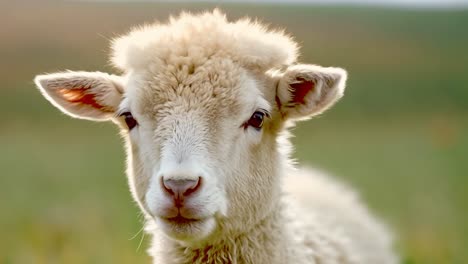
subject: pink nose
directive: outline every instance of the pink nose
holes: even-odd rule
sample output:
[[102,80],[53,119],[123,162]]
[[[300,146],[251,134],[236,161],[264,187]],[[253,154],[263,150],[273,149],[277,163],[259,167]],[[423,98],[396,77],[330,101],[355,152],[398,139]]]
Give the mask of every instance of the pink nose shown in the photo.
[[177,207],[181,207],[185,198],[196,192],[199,188],[201,184],[201,176],[195,180],[191,180],[183,179],[185,180],[166,179],[162,178],[162,183],[164,190],[174,198],[175,204]]

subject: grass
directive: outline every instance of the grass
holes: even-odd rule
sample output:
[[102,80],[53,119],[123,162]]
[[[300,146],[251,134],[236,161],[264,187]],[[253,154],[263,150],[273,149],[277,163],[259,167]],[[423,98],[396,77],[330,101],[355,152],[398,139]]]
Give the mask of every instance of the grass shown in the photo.
[[[468,11],[408,11],[396,9],[221,5],[233,17],[249,14],[287,28],[304,47],[302,60],[325,65],[338,65],[349,69],[350,77],[346,96],[336,107],[321,117],[302,123],[294,130],[295,156],[300,162],[324,169],[355,186],[372,209],[394,229],[398,239],[398,249],[406,264],[462,264],[468,259],[468,212],[466,204],[468,200],[467,156],[468,152],[468,73],[468,54],[464,51],[468,43]],[[117,129],[110,124],[72,120],[52,108],[34,88],[31,80],[34,74],[66,69],[75,69],[113,71],[106,63],[107,39],[126,30],[128,26],[157,18],[161,20],[183,7],[198,10],[210,5],[160,4],[43,3],[30,2],[27,7],[17,3],[2,4],[0,19],[0,49],[3,53],[0,63],[3,85],[0,89],[2,121],[0,128],[0,210],[3,214],[0,218],[0,263],[151,263],[145,251],[150,238],[141,235],[141,216],[129,193],[124,173],[124,155]]]

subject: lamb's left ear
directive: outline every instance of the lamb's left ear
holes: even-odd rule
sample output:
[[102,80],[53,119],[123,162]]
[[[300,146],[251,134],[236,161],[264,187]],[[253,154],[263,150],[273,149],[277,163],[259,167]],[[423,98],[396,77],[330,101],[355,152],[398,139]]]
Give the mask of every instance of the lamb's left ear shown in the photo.
[[347,74],[344,69],[331,67],[324,67],[313,65],[300,64],[288,67],[281,78],[277,88],[277,101],[280,110],[285,118],[300,119],[316,115],[321,113],[333,105],[337,100],[343,96]]
[[109,120],[113,116],[121,101],[123,92],[122,77],[100,72],[72,72],[66,72],[35,76],[35,82],[42,93],[51,103],[65,113],[77,118],[101,121]]

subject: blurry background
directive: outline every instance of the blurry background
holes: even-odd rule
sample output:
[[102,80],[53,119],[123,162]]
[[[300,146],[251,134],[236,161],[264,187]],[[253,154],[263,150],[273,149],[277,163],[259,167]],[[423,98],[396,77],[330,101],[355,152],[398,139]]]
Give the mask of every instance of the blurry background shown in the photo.
[[326,170],[355,186],[372,209],[396,231],[398,249],[406,264],[468,263],[468,12],[460,1],[452,1],[449,7],[445,6],[449,1],[433,1],[427,6],[416,0],[410,1],[403,5],[384,4],[379,0],[376,5],[349,5],[346,0],[337,1],[331,6],[300,3],[259,4],[247,3],[164,3],[146,2],[132,3],[106,1],[92,2],[31,1],[0,2],[0,114],[0,263],[151,263],[145,252],[150,239],[141,232],[141,216],[129,193],[124,172],[124,153],[117,129],[110,124],[73,120],[52,107],[36,90],[32,81],[35,74],[63,70],[113,71],[107,59],[109,39],[128,30],[133,25],[158,20],[165,21],[170,14],[177,14],[181,9],[202,10],[220,6],[232,19],[248,15],[288,30],[303,47],[301,61],[328,66],[342,66],[350,72],[346,96],[336,107],[320,117],[300,124],[295,130],[296,158],[303,164],[309,164]]

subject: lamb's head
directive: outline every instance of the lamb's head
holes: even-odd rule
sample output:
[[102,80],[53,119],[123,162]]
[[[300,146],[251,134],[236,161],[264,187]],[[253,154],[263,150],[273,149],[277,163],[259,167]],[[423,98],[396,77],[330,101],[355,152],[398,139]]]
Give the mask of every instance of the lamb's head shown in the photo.
[[201,240],[219,232],[244,232],[246,226],[253,226],[274,211],[280,192],[280,176],[285,157],[280,154],[278,137],[288,120],[296,120],[319,114],[333,104],[343,93],[346,74],[344,70],[296,63],[296,44],[282,33],[268,31],[259,25],[245,20],[229,23],[222,14],[216,12],[199,15],[185,14],[167,24],[143,27],[115,40],[113,44],[113,63],[125,73],[119,76],[96,72],[69,72],[38,76],[36,82],[46,98],[62,111],[75,117],[94,120],[112,120],[120,126],[127,144],[129,182],[135,199],[150,221],[155,221],[158,227],[170,237],[188,242]]

